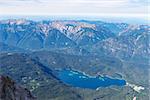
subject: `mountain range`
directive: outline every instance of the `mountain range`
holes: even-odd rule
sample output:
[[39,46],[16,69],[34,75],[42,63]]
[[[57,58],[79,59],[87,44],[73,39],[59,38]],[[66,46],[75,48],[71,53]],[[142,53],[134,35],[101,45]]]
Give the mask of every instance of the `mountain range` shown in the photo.
[[[149,70],[150,44],[149,40],[150,32],[150,25],[133,25],[125,23],[111,23],[99,21],[73,20],[49,20],[37,21],[22,19],[10,19],[8,20],[1,20],[0,23],[0,75],[7,77],[7,76],[23,87],[25,87],[35,96],[37,100],[109,100],[132,100],[135,95],[139,100],[148,100],[149,90],[149,80],[148,78]],[[58,77],[58,71],[64,69],[71,69],[82,72],[95,77],[102,76],[108,76],[114,78],[120,79],[124,79],[130,84],[135,84],[133,85],[128,85],[121,87],[116,86],[112,86],[105,88],[100,88],[100,90],[94,90],[75,87],[69,85],[62,82]],[[136,90],[138,86],[143,86],[145,89],[141,92],[137,92]]]
[[109,23],[94,21],[86,21],[82,20],[80,21],[75,21],[71,20],[69,21],[45,21],[37,22],[23,19],[20,19],[16,20],[4,20],[0,21],[0,42],[4,43],[8,45],[28,50],[32,50],[36,51],[41,50],[53,50],[61,52],[67,51],[68,53],[75,54],[89,54],[90,52],[94,53],[93,52],[100,54],[100,52],[105,53],[103,54],[114,56],[114,55],[119,57],[128,59],[129,58],[136,58],[141,55],[145,58],[146,56],[146,58],[150,56],[150,45],[148,40],[150,33],[150,26],[146,25],[131,25],[123,23]]

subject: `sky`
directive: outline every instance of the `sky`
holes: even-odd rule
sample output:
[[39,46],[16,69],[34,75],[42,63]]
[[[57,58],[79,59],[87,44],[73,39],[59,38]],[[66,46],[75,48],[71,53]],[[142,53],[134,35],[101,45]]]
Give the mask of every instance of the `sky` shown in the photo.
[[47,15],[70,15],[79,16],[77,15],[84,16],[119,16],[136,17],[147,18],[148,20],[148,13],[150,13],[150,10],[147,9],[150,8],[150,5],[147,4],[150,3],[150,0],[0,0],[0,15],[44,15],[42,16]]

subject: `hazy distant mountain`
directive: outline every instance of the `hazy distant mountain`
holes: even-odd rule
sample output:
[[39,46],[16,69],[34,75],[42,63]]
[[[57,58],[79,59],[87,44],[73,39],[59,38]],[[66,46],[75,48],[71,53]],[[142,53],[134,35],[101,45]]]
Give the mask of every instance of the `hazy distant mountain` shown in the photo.
[[[77,21],[46,21],[36,22],[28,20],[22,19],[20,19],[16,20],[6,20],[0,21],[0,42],[4,43],[8,45],[17,47],[25,49],[36,50],[46,49],[47,50],[54,49],[60,51],[64,49],[67,50],[73,54],[76,54],[74,53],[76,48],[81,48],[80,52],[83,48],[86,52],[88,52],[90,47],[93,46],[93,51],[99,51],[98,48],[102,48],[106,53],[111,51],[119,48],[121,49],[117,51],[115,55],[120,55],[120,53],[126,53],[130,55],[131,57],[131,53],[138,55],[141,54],[145,54],[149,53],[149,45],[148,41],[149,33],[149,26],[147,25],[131,25],[123,23],[108,23],[97,21],[83,21],[85,20]],[[94,49],[94,45],[99,47]],[[117,47],[120,46],[122,47]]]
[[4,21],[0,21],[0,42],[2,42],[11,45],[21,47],[21,48],[35,50],[43,48],[51,48],[68,47],[72,47],[76,45],[79,46],[87,45],[91,45],[96,43],[99,41],[115,36],[113,32],[112,32],[107,28],[98,26],[95,24],[91,24],[86,22],[74,21],[50,21],[36,22],[25,20],[8,20]]

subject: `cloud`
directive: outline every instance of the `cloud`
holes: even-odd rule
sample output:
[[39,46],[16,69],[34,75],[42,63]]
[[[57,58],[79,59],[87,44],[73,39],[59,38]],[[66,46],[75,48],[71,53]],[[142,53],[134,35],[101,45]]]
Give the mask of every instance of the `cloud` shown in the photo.
[[94,15],[92,16],[99,15],[113,15],[119,16],[117,15],[124,16],[126,15],[131,16],[143,16],[147,17],[148,13],[148,4],[149,0],[145,1],[147,0],[0,0],[0,15],[61,15],[59,14],[66,15],[72,14],[75,15]]

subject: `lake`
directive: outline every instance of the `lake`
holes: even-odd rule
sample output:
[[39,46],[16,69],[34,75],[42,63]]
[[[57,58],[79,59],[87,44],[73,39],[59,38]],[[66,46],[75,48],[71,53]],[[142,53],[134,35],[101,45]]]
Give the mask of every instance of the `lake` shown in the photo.
[[100,77],[95,77],[89,76],[83,73],[76,71],[70,70],[66,70],[66,69],[64,70],[60,70],[58,76],[59,79],[65,83],[75,87],[86,88],[93,89],[97,89],[99,87],[106,87],[114,85],[117,86],[122,86],[126,85],[126,81],[122,79],[117,79],[106,77],[107,76],[103,77],[99,76]]

